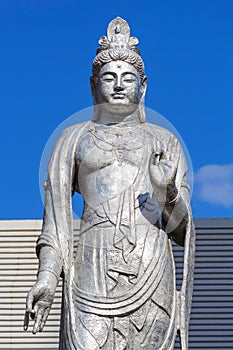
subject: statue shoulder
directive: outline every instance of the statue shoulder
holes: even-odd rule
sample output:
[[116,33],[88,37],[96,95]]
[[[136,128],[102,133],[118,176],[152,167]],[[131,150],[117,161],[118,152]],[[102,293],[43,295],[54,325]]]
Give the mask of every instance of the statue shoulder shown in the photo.
[[64,138],[68,138],[73,136],[73,135],[77,136],[77,134],[80,134],[84,129],[85,131],[87,127],[88,129],[91,122],[92,121],[89,121],[85,122],[73,125],[63,130],[60,136],[60,137]]
[[71,149],[74,144],[78,141],[83,133],[88,127],[89,129],[90,121],[87,122],[85,122],[78,124],[73,125],[63,130],[57,140],[55,145],[53,149],[53,155],[63,151],[65,149]]
[[161,140],[168,141],[172,135],[176,137],[172,132],[162,127],[155,124],[147,123],[146,124],[146,130],[148,134],[150,134],[151,137],[160,139]]
[[74,141],[77,142],[80,138],[81,135],[89,128],[90,122],[91,121],[86,121],[88,122],[85,122],[73,125],[63,130],[58,138],[56,145],[56,146],[64,144],[62,145],[64,145],[68,142],[72,142],[71,143]]

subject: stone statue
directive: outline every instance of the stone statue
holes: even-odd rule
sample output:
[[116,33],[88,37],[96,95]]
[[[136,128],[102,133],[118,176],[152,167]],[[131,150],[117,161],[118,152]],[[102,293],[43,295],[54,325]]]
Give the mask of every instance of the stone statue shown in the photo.
[[[37,252],[39,259],[38,279],[28,294],[26,316],[34,316],[33,334],[42,331],[52,304],[59,277],[63,277],[63,295],[60,334],[60,350],[92,350],[151,349],[173,350],[177,330],[180,334],[182,350],[188,350],[187,335],[191,300],[194,256],[194,235],[189,200],[189,187],[185,177],[187,170],[186,162],[179,142],[169,131],[146,122],[144,103],[147,80],[144,74],[144,65],[137,46],[138,39],[131,36],[127,22],[118,17],[109,23],[107,35],[100,38],[97,54],[93,62],[91,83],[94,105],[93,120],[69,127],[61,135],[56,144],[50,161],[45,189],[45,208],[42,232],[37,243]],[[76,254],[73,258],[72,194],[76,191],[81,193],[85,202],[81,223],[81,227]],[[182,290],[176,292],[175,269],[171,240],[185,246]]]

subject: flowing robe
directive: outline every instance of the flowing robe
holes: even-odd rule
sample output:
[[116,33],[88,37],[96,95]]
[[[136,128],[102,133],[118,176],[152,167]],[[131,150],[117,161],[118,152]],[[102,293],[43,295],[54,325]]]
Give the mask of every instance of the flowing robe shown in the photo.
[[[153,187],[150,181],[148,166],[151,154],[156,151],[156,142],[158,138],[165,146],[169,142],[170,134],[167,130],[148,124],[143,124],[145,140],[131,141],[132,145],[123,156],[117,152],[115,163],[118,174],[130,174],[122,178],[122,186],[111,187],[107,196],[104,191],[101,199],[101,186],[108,189],[106,170],[102,179],[101,170],[105,166],[95,163],[90,150],[98,148],[100,159],[107,159],[107,155],[114,152],[111,143],[107,149],[101,138],[91,137],[93,123],[89,122],[71,127],[65,130],[58,141],[51,158],[46,185],[45,214],[42,233],[38,241],[38,252],[43,245],[50,245],[57,253],[58,257],[62,260],[64,281],[60,337],[60,350],[101,349],[149,349],[171,350],[174,346],[175,337],[178,328],[181,334],[182,350],[187,350],[187,325],[190,309],[194,246],[194,237],[188,200],[185,198],[189,218],[187,222],[185,245],[185,258],[182,291],[176,294],[175,281],[175,270],[171,242],[166,232],[162,214],[153,195]],[[81,221],[80,237],[75,259],[73,259],[73,237],[71,196],[73,191],[80,191],[83,195],[85,202],[84,212]],[[185,178],[186,166],[183,156],[181,156],[176,175],[176,187],[180,193],[188,188]],[[96,167],[95,172],[96,176],[89,186],[89,163]],[[128,172],[128,165],[136,158],[133,170]],[[98,196],[94,195],[92,187],[98,189]],[[109,172],[109,179],[114,182],[113,174]],[[92,138],[95,144],[89,143]],[[137,156],[133,154],[136,148]]]

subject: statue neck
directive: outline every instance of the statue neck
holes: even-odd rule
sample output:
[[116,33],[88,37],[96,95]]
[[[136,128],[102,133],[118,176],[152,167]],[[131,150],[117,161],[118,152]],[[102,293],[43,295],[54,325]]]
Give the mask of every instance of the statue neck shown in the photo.
[[141,124],[141,121],[139,116],[139,112],[138,110],[133,113],[129,115],[117,115],[109,113],[106,111],[98,111],[94,111],[93,121],[98,124],[110,125],[129,126],[135,126]]

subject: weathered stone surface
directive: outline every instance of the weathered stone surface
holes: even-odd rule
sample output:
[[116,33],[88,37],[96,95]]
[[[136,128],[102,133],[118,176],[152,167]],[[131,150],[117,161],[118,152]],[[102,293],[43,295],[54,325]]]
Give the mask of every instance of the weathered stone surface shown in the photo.
[[[129,25],[119,17],[109,24],[107,35],[99,40],[100,47],[94,60],[91,84],[95,108],[92,121],[72,126],[64,131],[57,142],[50,162],[46,184],[45,211],[42,233],[37,242],[39,269],[37,282],[29,293],[27,301],[27,313],[35,315],[34,333],[42,330],[50,310],[59,276],[63,276],[64,284],[60,345],[60,349],[116,349],[157,349],[164,350],[173,349],[177,328],[181,334],[182,350],[188,349],[187,335],[192,289],[192,276],[194,260],[194,235],[189,200],[189,189],[185,177],[187,167],[179,142],[170,132],[160,127],[146,123],[144,100],[147,82],[144,72],[144,65],[137,48],[138,40],[130,35]],[[72,258],[73,223],[71,198],[74,191],[81,192],[85,202],[76,257]],[[176,292],[174,259],[172,252],[171,239],[181,245],[185,245],[185,256],[182,291]]]

